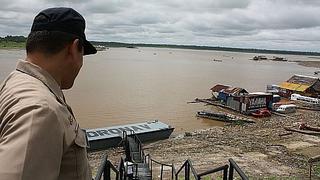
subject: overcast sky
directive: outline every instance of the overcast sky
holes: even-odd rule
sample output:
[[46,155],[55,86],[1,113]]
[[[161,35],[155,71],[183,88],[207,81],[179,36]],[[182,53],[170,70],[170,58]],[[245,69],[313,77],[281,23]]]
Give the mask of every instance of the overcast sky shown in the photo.
[[145,43],[177,44],[192,45],[224,46],[228,47],[251,48],[295,50],[308,51],[320,51],[320,0],[66,0],[0,0],[0,36],[13,35],[28,35],[34,16],[43,9],[56,6],[66,6],[74,8],[83,15],[87,22],[87,26],[86,33],[89,40],[122,42]]

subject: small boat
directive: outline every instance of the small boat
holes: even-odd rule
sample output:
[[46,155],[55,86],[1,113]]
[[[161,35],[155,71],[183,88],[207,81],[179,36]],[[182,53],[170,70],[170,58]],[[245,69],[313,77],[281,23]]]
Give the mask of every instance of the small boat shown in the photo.
[[132,46],[128,46],[125,48],[136,48],[138,47]]
[[275,61],[282,61],[283,62],[288,61],[288,60],[282,57],[273,56],[273,59],[270,60]]
[[106,50],[106,47],[102,45],[99,45],[95,46],[95,47],[97,51],[102,51]]
[[218,62],[222,62],[222,60],[218,59],[213,59],[213,61]]
[[258,56],[254,56],[252,60],[258,61],[263,60],[267,60],[267,57],[265,56],[260,55]]
[[296,112],[296,110],[297,106],[293,104],[284,104],[286,105],[281,105],[275,109],[275,111],[283,114],[292,113]]
[[271,112],[267,109],[259,109],[253,112],[251,112],[251,115],[254,117],[259,118],[266,117],[270,117],[271,116]]
[[227,122],[240,122],[251,123],[255,123],[255,121],[250,119],[246,119],[239,117],[234,116],[234,115],[223,113],[218,113],[206,111],[198,111],[196,116],[198,117],[211,119],[214,120],[222,121]]

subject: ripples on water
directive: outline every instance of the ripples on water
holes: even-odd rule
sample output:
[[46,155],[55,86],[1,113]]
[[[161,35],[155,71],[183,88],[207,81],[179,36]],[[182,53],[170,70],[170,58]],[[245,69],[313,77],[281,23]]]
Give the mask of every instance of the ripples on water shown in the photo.
[[[210,127],[216,125],[223,125],[223,123],[195,118],[196,111],[204,109],[214,109],[212,107],[201,104],[186,104],[196,98],[206,98],[211,96],[210,88],[218,83],[242,87],[250,91],[264,91],[267,84],[277,84],[288,79],[294,74],[312,75],[316,68],[311,68],[299,66],[295,63],[267,61],[256,62],[248,60],[256,54],[218,51],[207,51],[174,49],[142,48],[135,49],[121,48],[110,48],[105,51],[101,51],[94,55],[85,57],[84,65],[72,89],[65,92],[67,100],[72,107],[82,127],[87,128],[93,128],[139,122],[157,119],[175,126],[178,132]],[[24,51],[12,51],[0,50],[0,80],[2,81],[5,77],[15,66],[17,58],[24,58]],[[307,56],[282,55],[290,60],[310,60]],[[222,62],[212,61],[219,58]],[[274,55],[265,55],[270,58]]]

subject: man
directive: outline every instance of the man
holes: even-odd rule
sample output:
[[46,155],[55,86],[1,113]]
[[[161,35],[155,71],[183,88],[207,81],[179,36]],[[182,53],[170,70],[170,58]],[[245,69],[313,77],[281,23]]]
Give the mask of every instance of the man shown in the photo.
[[71,88],[78,73],[83,63],[83,55],[95,54],[96,50],[86,39],[84,32],[85,28],[85,20],[79,13],[70,8],[52,8],[41,11],[35,18],[26,45],[27,56],[25,61],[20,61],[15,69],[0,86],[0,180],[87,180],[92,178],[90,169],[87,158],[85,133],[80,129],[71,109],[66,102],[62,90]]

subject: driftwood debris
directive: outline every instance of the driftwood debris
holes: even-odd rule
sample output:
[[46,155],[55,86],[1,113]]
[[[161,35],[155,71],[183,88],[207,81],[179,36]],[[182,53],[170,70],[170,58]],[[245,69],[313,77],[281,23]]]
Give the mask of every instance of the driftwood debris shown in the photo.
[[315,135],[319,136],[320,134],[320,132],[308,130],[302,130],[291,127],[284,127],[285,130],[289,131],[296,132],[309,135]]
[[315,127],[304,124],[301,124],[299,127],[299,129],[304,130],[308,130],[313,131],[320,132],[320,127]]
[[320,111],[320,108],[315,108],[303,107],[299,106],[301,107],[297,107],[297,109],[307,110],[312,111]]
[[186,103],[188,104],[195,103],[200,103],[196,101],[190,101]]
[[292,135],[292,132],[287,132],[289,133],[284,133],[278,135],[281,137],[289,135]]
[[283,114],[276,112],[272,111],[271,113],[275,115],[283,117],[288,118],[294,119],[294,117]]

